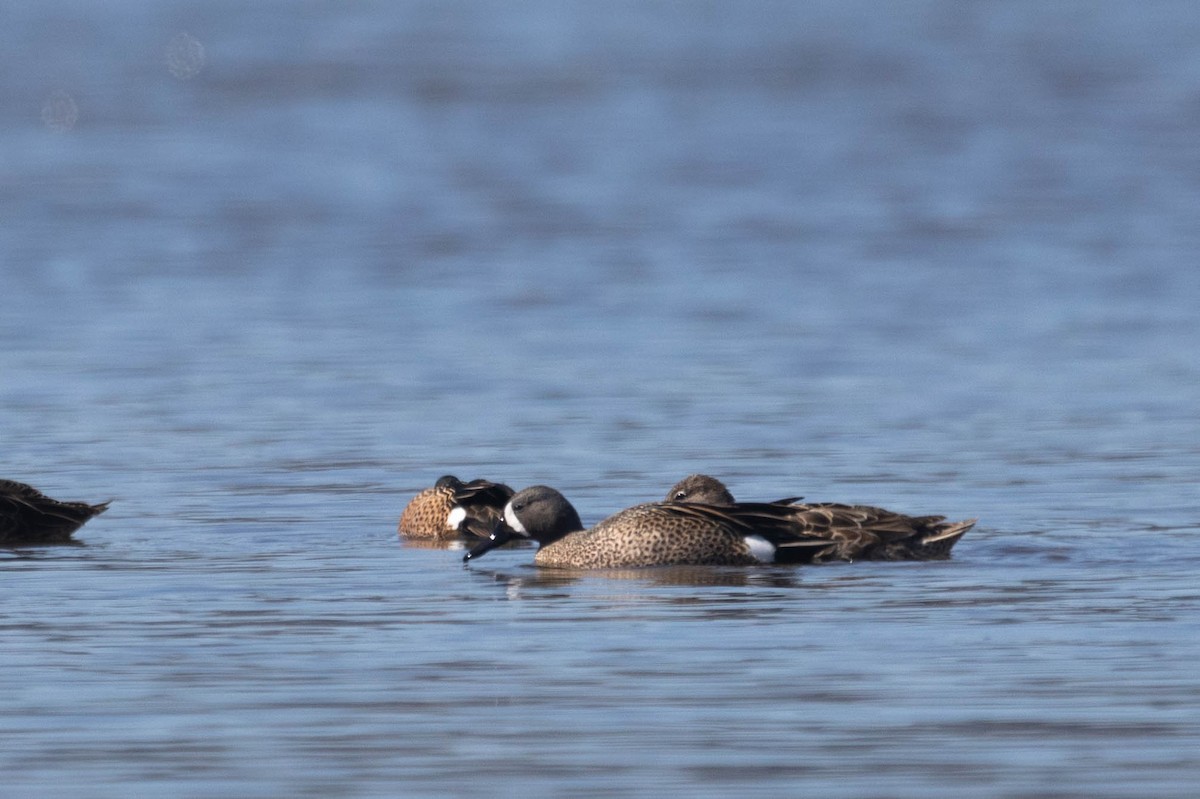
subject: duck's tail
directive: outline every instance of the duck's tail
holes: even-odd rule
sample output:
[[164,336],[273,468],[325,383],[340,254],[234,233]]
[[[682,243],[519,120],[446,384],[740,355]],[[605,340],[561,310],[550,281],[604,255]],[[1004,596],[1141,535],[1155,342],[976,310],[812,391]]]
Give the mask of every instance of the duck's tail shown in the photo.
[[913,542],[912,548],[914,556],[924,559],[937,559],[949,557],[952,548],[978,521],[974,518],[957,522],[946,522],[936,525],[930,533]]

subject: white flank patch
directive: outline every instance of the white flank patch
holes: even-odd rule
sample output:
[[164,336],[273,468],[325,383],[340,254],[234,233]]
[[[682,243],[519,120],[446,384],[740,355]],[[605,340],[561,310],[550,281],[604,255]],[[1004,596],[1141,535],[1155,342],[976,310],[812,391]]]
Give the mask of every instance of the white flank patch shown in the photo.
[[506,505],[504,515],[506,524],[515,532],[521,535],[528,537],[528,533],[518,519],[510,502]]
[[774,562],[776,547],[766,539],[758,535],[750,535],[743,538],[748,547],[752,556],[761,562],[766,563],[770,563]]
[[447,517],[446,523],[448,528],[455,530],[459,530],[462,522],[467,516],[465,508],[458,506],[451,510]]

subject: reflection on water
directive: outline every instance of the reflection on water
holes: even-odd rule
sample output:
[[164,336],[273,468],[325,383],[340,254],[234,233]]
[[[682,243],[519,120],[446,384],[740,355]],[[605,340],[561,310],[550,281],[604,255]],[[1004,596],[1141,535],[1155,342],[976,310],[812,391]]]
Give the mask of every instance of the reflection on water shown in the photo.
[[473,563],[468,570],[479,579],[488,580],[505,585],[505,595],[510,599],[539,598],[541,589],[554,589],[573,584],[581,580],[616,581],[638,581],[650,586],[796,588],[799,572],[791,569],[743,568],[684,566],[594,570],[546,569],[531,566],[519,571],[482,569]]
[[428,549],[452,551],[464,551],[470,547],[470,544],[460,539],[416,539],[399,537],[401,545],[406,548],[421,549]]
[[[421,539],[396,536],[402,548],[431,549],[464,552],[477,544],[479,540],[445,539]],[[536,549],[536,543],[518,539],[507,543],[496,549]]]
[[[0,474],[72,496],[115,497],[112,509],[79,532],[80,546],[0,550],[4,786],[12,796],[587,796],[1192,797],[1200,771],[1197,492],[1200,389],[1194,120],[1200,15],[1192,4],[1033,4],[913,2],[899,13],[874,3],[643,4],[202,4],[53,0],[7,6],[0,30],[0,256],[5,266],[0,323]],[[530,544],[464,567],[460,544],[398,540],[394,526],[411,493],[449,471],[562,489],[588,523],[663,493],[686,473],[715,473],[741,497],[803,496],[981,520],[946,562],[834,564],[809,568],[675,568],[580,574],[534,568]]]

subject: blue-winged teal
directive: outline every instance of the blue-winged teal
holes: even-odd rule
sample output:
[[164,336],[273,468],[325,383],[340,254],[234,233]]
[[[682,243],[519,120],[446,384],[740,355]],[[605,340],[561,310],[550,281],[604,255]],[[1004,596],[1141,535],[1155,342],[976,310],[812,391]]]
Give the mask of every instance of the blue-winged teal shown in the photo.
[[25,544],[48,544],[69,542],[72,534],[91,518],[105,511],[110,502],[92,505],[82,502],[63,502],[49,497],[30,486],[16,481],[0,480],[0,545]]
[[735,501],[732,495],[720,480],[703,474],[692,474],[675,484],[668,492],[665,501],[672,502],[693,502],[718,505],[732,505]]
[[[944,516],[927,516],[913,517],[875,507],[827,503],[806,504],[791,504],[793,522],[803,535],[827,539],[832,543],[828,550],[815,555],[814,562],[833,560],[923,560],[948,558],[953,545],[978,521],[974,519],[957,522],[946,522]],[[734,504],[733,496],[721,481],[708,475],[694,474],[685,478],[671,488],[667,495],[669,501],[729,505]]]
[[787,501],[775,503],[736,503],[724,506],[677,502],[647,503],[628,508],[585,530],[575,509],[560,492],[546,486],[533,486],[515,494],[504,509],[504,524],[497,524],[490,537],[466,554],[464,561],[476,558],[516,536],[537,540],[541,545],[533,560],[538,566],[583,569],[635,567],[665,565],[745,565],[768,562],[806,562],[830,547],[830,540],[807,535],[793,522],[793,511]]
[[461,535],[487,536],[502,518],[505,505],[514,493],[509,486],[480,479],[465,483],[452,475],[445,475],[438,480],[433,487],[423,490],[411,500],[402,513],[398,526],[398,533],[403,537],[434,539],[457,537]]

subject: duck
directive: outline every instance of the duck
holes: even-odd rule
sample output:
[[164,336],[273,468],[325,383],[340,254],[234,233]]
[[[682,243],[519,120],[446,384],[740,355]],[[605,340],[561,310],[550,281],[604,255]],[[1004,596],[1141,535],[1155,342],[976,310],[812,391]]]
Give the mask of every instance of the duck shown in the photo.
[[112,500],[97,504],[55,500],[29,485],[16,481],[0,479],[0,545],[41,544],[58,544],[71,542],[73,534],[89,520],[107,509]]
[[398,524],[398,532],[401,537],[420,539],[443,539],[464,536],[482,537],[489,535],[497,522],[502,520],[504,507],[515,492],[509,486],[484,479],[479,479],[463,482],[453,475],[444,475],[438,479],[432,487],[423,490],[413,497],[403,511]]
[[[977,519],[949,522],[941,515],[911,516],[872,506],[831,503],[791,504],[793,524],[806,535],[829,539],[831,546],[827,551],[817,554],[813,562],[865,560],[931,560],[948,558],[954,545],[977,523]],[[719,479],[705,474],[692,474],[675,484],[667,493],[667,501],[721,505],[735,505],[734,497]]]
[[540,545],[533,562],[540,567],[574,569],[616,569],[636,567],[678,565],[726,565],[737,566],[777,562],[808,562],[832,545],[828,539],[808,535],[792,522],[791,499],[772,503],[734,503],[723,506],[702,503],[665,501],[639,504],[612,515],[586,530],[577,512],[563,494],[550,486],[534,485],[515,494],[504,507],[503,520],[495,525],[491,535],[464,555],[464,562],[474,561],[492,549],[516,538],[535,539]]
[[713,477],[703,474],[691,474],[676,483],[668,492],[664,501],[671,502],[688,502],[718,505],[731,505],[735,503],[734,497],[721,481]]

